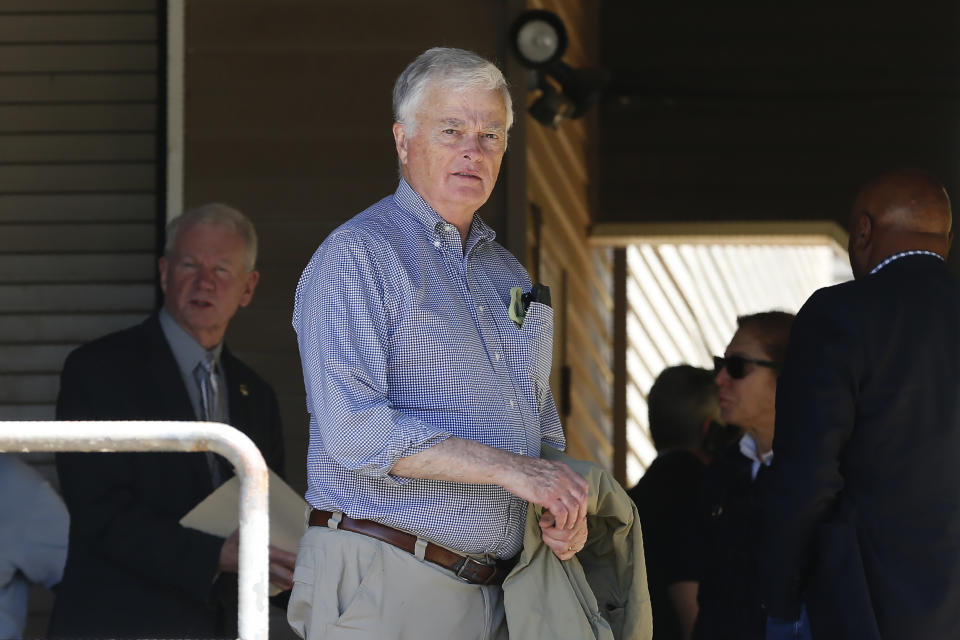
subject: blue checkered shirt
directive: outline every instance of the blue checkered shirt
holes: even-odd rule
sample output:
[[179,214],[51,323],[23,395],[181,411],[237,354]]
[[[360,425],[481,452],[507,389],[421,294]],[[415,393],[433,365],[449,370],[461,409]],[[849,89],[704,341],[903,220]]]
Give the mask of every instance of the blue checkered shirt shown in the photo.
[[402,179],[397,191],[333,231],[315,253],[301,276],[296,292],[293,324],[297,333],[310,416],[307,501],[316,508],[374,520],[464,552],[510,557],[521,549],[527,503],[499,487],[397,477],[388,473],[399,458],[423,451],[453,435],[522,455],[539,457],[541,442],[563,449],[564,436],[548,382],[552,358],[553,309],[533,302],[520,328],[508,316],[511,287],[531,290],[530,278],[517,260],[494,240],[494,231],[475,215],[464,250],[458,230],[446,222]]

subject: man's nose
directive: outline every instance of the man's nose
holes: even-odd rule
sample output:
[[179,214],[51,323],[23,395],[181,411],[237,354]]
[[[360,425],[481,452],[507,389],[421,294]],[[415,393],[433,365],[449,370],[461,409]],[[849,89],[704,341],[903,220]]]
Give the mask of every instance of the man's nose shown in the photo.
[[213,288],[215,284],[214,270],[212,268],[201,266],[197,272],[197,284],[202,287],[209,288]]
[[464,157],[474,160],[482,159],[483,155],[481,150],[480,141],[480,133],[475,133],[462,136],[461,143],[461,151]]

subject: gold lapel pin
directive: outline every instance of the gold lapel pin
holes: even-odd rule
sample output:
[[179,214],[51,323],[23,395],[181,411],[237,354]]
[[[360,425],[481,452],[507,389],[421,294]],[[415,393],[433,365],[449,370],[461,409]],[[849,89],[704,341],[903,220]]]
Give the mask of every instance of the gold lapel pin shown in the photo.
[[239,388],[241,395],[246,396],[244,397],[249,396],[249,390],[246,384],[241,384],[240,383]]

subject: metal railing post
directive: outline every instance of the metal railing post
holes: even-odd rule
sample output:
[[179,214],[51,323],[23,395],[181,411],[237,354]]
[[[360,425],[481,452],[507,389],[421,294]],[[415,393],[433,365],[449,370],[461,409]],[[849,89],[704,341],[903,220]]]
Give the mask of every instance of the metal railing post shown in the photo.
[[268,554],[269,534],[268,511],[268,471],[260,451],[246,435],[234,428],[224,424],[199,422],[128,421],[0,421],[0,452],[72,451],[77,452],[126,452],[169,451],[192,452],[211,450],[224,456],[233,464],[241,483],[239,513],[239,604],[238,623],[239,637],[243,640],[267,640],[269,631],[268,580]]

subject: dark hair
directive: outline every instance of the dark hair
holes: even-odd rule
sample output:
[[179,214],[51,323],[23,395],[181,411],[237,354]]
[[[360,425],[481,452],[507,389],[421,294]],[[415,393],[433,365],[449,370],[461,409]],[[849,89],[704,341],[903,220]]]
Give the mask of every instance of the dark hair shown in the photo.
[[716,419],[719,414],[718,396],[713,372],[688,365],[666,367],[659,375],[648,393],[648,416],[651,436],[655,447],[658,451],[674,448],[692,448],[699,444],[704,423],[710,419]]
[[738,331],[743,330],[750,331],[759,341],[764,351],[766,357],[781,366],[785,360],[790,333],[795,316],[790,313],[782,311],[769,311],[740,316],[737,319]]

